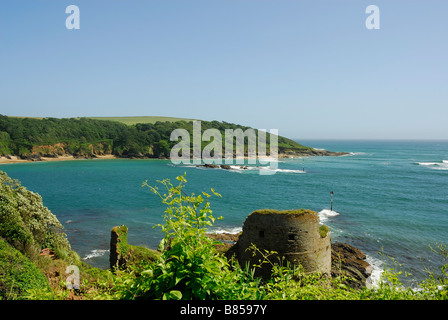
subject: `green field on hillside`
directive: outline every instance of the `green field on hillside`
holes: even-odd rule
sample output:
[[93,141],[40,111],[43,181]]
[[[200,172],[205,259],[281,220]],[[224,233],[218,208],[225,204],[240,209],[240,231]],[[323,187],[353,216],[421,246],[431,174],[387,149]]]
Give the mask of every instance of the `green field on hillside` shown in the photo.
[[177,118],[173,117],[155,116],[130,116],[126,117],[89,117],[87,118],[98,120],[102,120],[115,121],[123,123],[127,125],[133,125],[139,123],[148,123],[153,124],[157,122],[158,121],[162,122],[169,121],[167,122],[185,121],[189,121],[196,120],[198,119]]

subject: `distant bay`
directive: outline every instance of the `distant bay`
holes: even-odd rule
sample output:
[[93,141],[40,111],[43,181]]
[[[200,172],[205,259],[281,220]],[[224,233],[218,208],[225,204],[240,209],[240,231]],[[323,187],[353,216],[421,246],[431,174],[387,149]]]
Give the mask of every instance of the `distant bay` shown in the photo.
[[[186,172],[188,183],[185,191],[199,193],[214,188],[223,198],[211,198],[211,205],[215,216],[224,216],[223,220],[216,223],[213,231],[238,232],[247,216],[256,209],[265,208],[281,209],[308,208],[320,213],[321,222],[329,226],[333,241],[347,242],[363,250],[378,270],[391,262],[378,252],[391,256],[402,265],[396,268],[412,273],[405,282],[411,283],[424,278],[423,268],[436,269],[440,263],[439,256],[433,253],[429,247],[448,243],[448,141],[342,141],[300,140],[305,145],[325,150],[351,152],[345,157],[309,157],[279,160],[277,172],[273,175],[259,175],[257,170],[234,170],[199,168],[193,165],[174,165],[168,160],[132,160],[128,159],[33,162],[0,165],[0,170],[5,171],[11,177],[20,180],[24,186],[42,196],[45,205],[55,214],[64,226],[72,246],[89,264],[107,269],[110,232],[113,226],[124,224],[129,227],[129,243],[156,248],[161,236],[159,229],[153,227],[162,221],[163,208],[159,199],[146,188],[141,187],[143,181],[148,180],[150,185],[155,185],[157,180],[168,178],[172,179]],[[330,191],[334,192],[334,212],[330,211]]]

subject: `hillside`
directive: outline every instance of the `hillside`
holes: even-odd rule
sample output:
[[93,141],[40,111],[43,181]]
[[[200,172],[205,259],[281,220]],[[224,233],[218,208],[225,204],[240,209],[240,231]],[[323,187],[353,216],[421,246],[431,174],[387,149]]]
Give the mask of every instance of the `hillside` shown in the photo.
[[114,121],[122,123],[128,125],[134,125],[140,123],[150,124],[154,124],[157,122],[171,122],[184,121],[188,122],[190,121],[197,120],[199,119],[176,118],[177,117],[154,116],[129,116],[125,117],[88,117],[86,118],[97,120],[101,120]]
[[[105,120],[89,118],[31,118],[0,116],[0,156],[14,156],[29,160],[38,160],[42,157],[50,157],[55,158],[68,155],[81,158],[87,158],[106,155],[131,158],[169,158],[171,148],[178,142],[170,140],[171,132],[176,129],[186,129],[192,137],[193,122],[170,117],[169,121],[158,121],[167,118],[155,117],[130,117],[125,119],[121,117],[109,117]],[[335,153],[317,150],[302,145],[290,139],[278,136],[278,151],[281,156],[326,155],[341,155],[341,153]],[[211,128],[218,129],[223,136],[226,129],[240,129],[244,131],[250,127],[225,122],[211,121],[201,121],[201,132]],[[269,151],[270,134],[267,134],[267,151]],[[139,120],[148,122],[145,123],[133,123]],[[202,147],[206,146],[209,142],[203,142]]]

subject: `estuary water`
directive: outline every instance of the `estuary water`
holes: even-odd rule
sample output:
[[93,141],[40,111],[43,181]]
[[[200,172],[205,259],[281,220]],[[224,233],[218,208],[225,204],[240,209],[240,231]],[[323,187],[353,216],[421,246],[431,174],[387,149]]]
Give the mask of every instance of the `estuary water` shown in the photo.
[[[55,214],[64,226],[72,247],[89,264],[102,268],[108,268],[110,232],[113,226],[125,224],[129,229],[128,242],[156,249],[161,238],[160,230],[156,225],[162,222],[163,207],[158,197],[141,184],[147,179],[150,185],[155,185],[157,180],[168,178],[174,181],[176,176],[186,173],[187,184],[184,190],[188,193],[209,192],[213,187],[223,198],[211,197],[211,206],[215,217],[223,216],[210,231],[221,232],[239,232],[245,219],[254,210],[263,208],[282,209],[307,208],[319,213],[321,223],[330,227],[332,241],[347,242],[364,251],[375,270],[374,281],[386,266],[412,274],[402,280],[411,286],[425,277],[425,269],[436,271],[441,264],[440,256],[430,250],[440,244],[448,244],[448,141],[343,141],[299,140],[302,144],[321,149],[350,152],[346,157],[314,157],[279,159],[275,175],[260,175],[251,165],[246,171],[235,166],[233,170],[200,168],[193,165],[174,165],[168,160],[135,160],[125,159],[103,160],[85,160],[21,163],[0,165],[0,169],[29,189],[41,195],[45,205]],[[333,191],[333,211],[330,210],[330,191]],[[394,266],[388,255],[401,265]]]

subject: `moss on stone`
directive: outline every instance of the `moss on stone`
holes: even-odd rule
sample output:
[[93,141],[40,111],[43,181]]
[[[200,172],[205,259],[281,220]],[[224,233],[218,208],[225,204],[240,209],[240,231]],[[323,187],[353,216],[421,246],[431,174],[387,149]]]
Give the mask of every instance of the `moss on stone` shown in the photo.
[[318,214],[314,211],[307,209],[299,209],[285,210],[265,209],[254,210],[256,211],[252,212],[252,214],[263,214],[267,215],[272,214],[283,214],[300,215],[309,214],[316,215]]
[[122,226],[117,226],[112,229],[112,232],[115,232],[117,235],[117,251],[121,256],[125,256],[129,253],[130,249],[130,247],[127,241],[128,226],[124,225],[120,225]]
[[160,256],[162,254],[158,251],[154,250],[141,246],[130,245],[130,257],[128,262],[128,266],[131,265],[137,265],[144,261],[148,262],[152,262],[157,260]]
[[130,245],[127,240],[128,231],[128,227],[124,225],[120,226],[112,227],[111,234],[111,242],[110,261],[110,265],[111,269],[119,268],[124,270],[130,267],[130,266],[137,265],[144,261],[150,263],[158,259],[161,253],[155,250],[150,249],[142,246]]
[[322,238],[325,238],[327,235],[329,231],[329,230],[328,226],[324,225],[321,225],[319,228],[319,233]]

